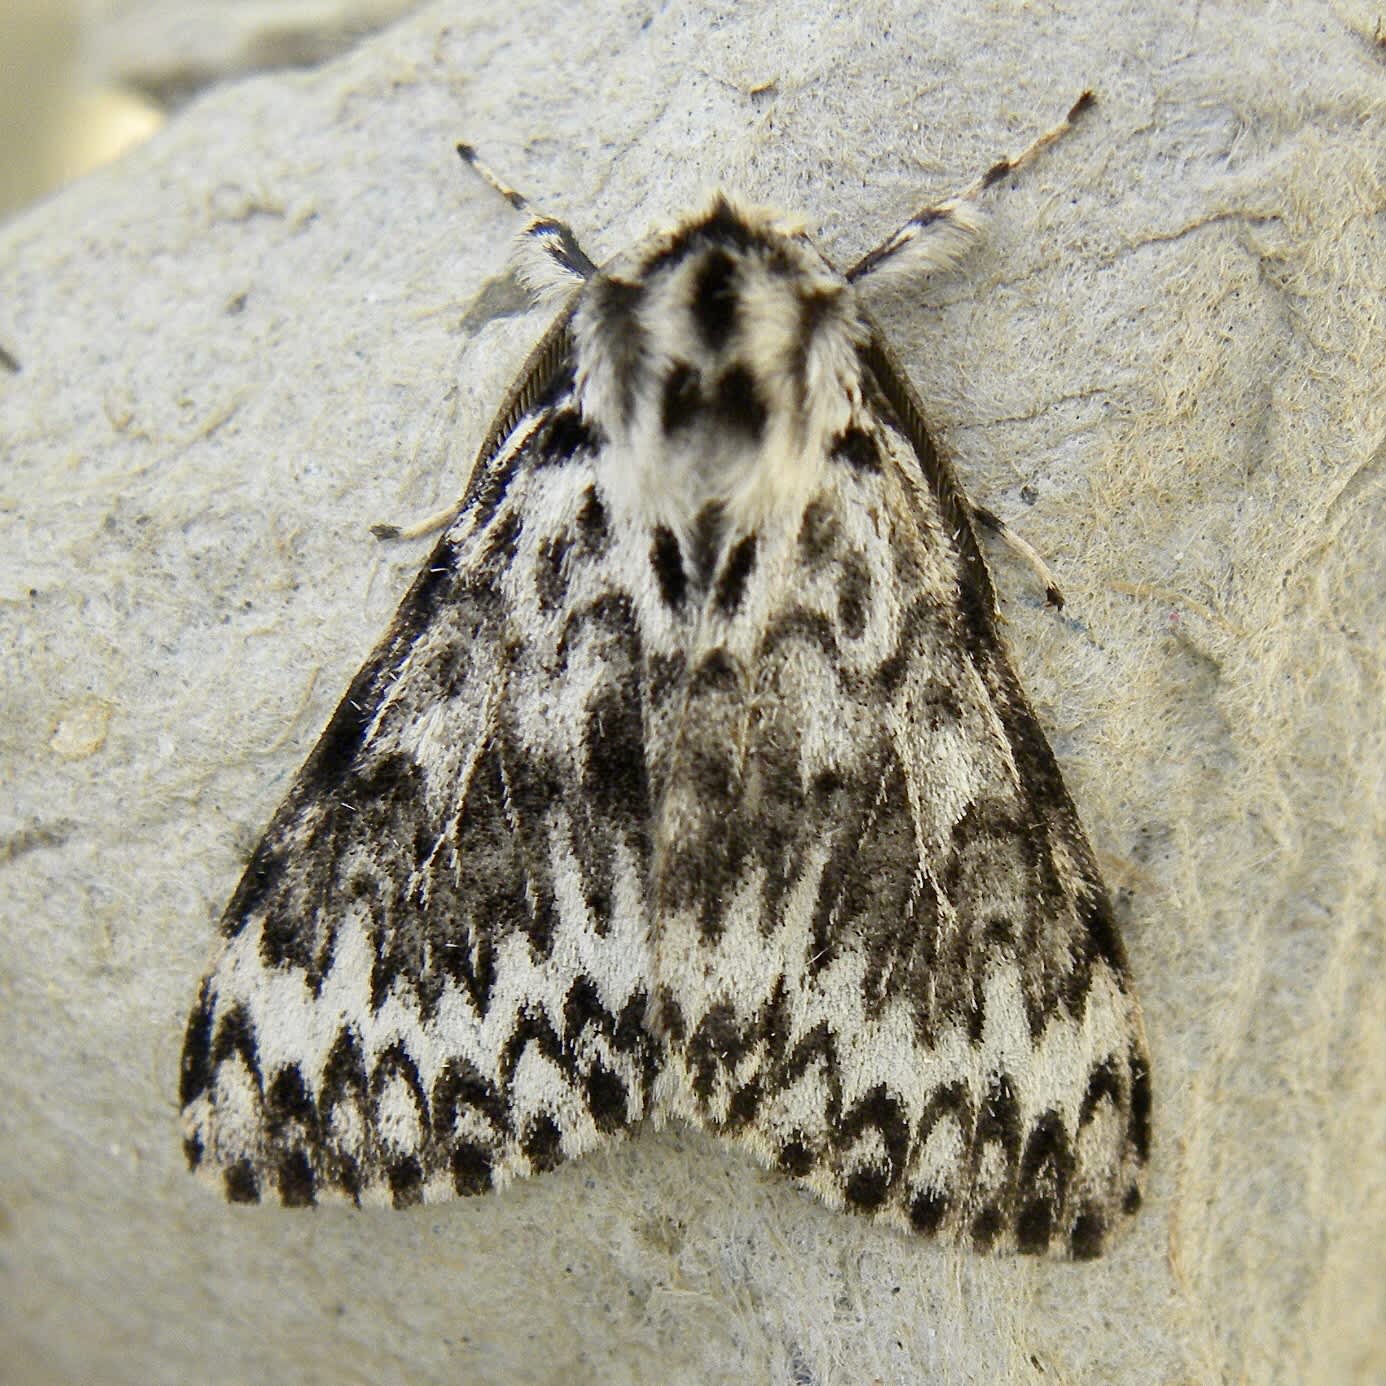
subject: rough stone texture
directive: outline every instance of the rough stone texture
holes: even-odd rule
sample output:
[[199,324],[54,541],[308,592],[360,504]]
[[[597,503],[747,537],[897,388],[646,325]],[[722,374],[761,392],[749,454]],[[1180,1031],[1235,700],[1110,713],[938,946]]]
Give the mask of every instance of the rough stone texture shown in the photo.
[[83,58],[88,74],[95,79],[132,86],[175,105],[206,88],[238,76],[323,62],[418,5],[418,0],[80,0],[83,20]]
[[[1386,1016],[1382,937],[1386,780],[1386,399],[1382,302],[1386,302],[1386,55],[1366,4],[988,6],[594,4],[533,0],[492,21],[461,5],[427,8],[316,74],[265,78],[204,96],[148,147],[0,229],[0,380],[0,603],[3,938],[0,942],[0,1356],[14,1381],[172,1381],[1370,1383],[1386,1380]],[[1098,1264],[1070,1268],[960,1256],[832,1213],[704,1137],[655,1132],[496,1197],[401,1214],[226,1208],[182,1170],[174,1098],[183,1020],[222,905],[281,792],[423,557],[423,547],[377,545],[368,523],[417,515],[455,496],[494,407],[541,326],[503,272],[513,213],[456,168],[450,145],[463,135],[604,255],[717,182],[802,211],[844,262],[1055,117],[1089,83],[1102,99],[1085,128],[993,201],[992,235],[962,270],[882,314],[972,492],[1018,522],[1062,578],[1070,605],[1055,618],[1026,570],[997,555],[1015,654],[1115,888],[1151,1034],[1156,1098],[1152,1196],[1129,1238]]]

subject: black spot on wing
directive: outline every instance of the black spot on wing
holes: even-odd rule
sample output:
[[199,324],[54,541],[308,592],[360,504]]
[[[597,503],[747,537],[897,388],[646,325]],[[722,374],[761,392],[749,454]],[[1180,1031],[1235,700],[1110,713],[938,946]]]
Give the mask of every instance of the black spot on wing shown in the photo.
[[1074,1223],[1069,1242],[1070,1252],[1074,1259],[1081,1260],[1095,1259],[1101,1254],[1106,1230],[1104,1217],[1095,1209],[1089,1209],[1078,1216]]
[[846,463],[855,470],[866,473],[880,472],[882,466],[879,449],[874,439],[862,429],[854,425],[837,435],[830,444],[830,455],[833,459]]
[[1007,1168],[1013,1169],[1019,1157],[1021,1140],[1019,1106],[1009,1075],[1001,1074],[992,1082],[979,1111],[976,1133],[975,1157],[980,1161],[984,1160],[983,1151],[987,1145],[994,1145],[1004,1152]]
[[545,1113],[531,1119],[521,1139],[521,1148],[536,1172],[546,1172],[556,1167],[562,1160],[561,1131],[554,1119]]
[[974,1214],[970,1229],[974,1245],[977,1250],[985,1252],[992,1247],[1004,1225],[1004,1215],[1000,1207],[995,1203],[989,1203],[984,1205]]
[[815,499],[806,506],[802,519],[798,539],[800,554],[806,564],[811,568],[818,568],[833,554],[839,542],[840,528],[838,517],[832,507],[821,499]]
[[204,980],[200,988],[197,1001],[189,1017],[181,1060],[180,1083],[180,1105],[185,1107],[209,1087],[213,1071],[211,1060],[211,1040],[214,1009],[208,981]]
[[589,703],[583,740],[584,755],[583,792],[598,815],[607,815],[624,822],[643,823],[649,810],[642,709],[638,683],[633,672],[619,682],[611,681]]
[[234,1203],[258,1203],[260,1199],[259,1181],[250,1159],[241,1159],[225,1169],[224,1176],[224,1187],[227,1200]]
[[842,1116],[833,1133],[833,1140],[838,1149],[846,1151],[868,1131],[875,1133],[884,1149],[884,1163],[879,1158],[866,1165],[860,1166],[849,1180],[845,1192],[849,1202],[862,1209],[874,1209],[880,1205],[904,1171],[910,1140],[910,1124],[899,1099],[882,1084],[877,1084]]
[[285,1207],[297,1207],[312,1206],[315,1201],[315,1178],[307,1153],[301,1149],[295,1149],[287,1152],[280,1158],[277,1171],[278,1194]]
[[493,1161],[490,1151],[477,1143],[462,1141],[453,1150],[450,1162],[454,1188],[459,1195],[466,1196],[484,1193],[491,1189]]
[[1128,1139],[1137,1159],[1143,1164],[1148,1160],[1151,1134],[1151,1108],[1152,1104],[1149,1067],[1143,1055],[1133,1050],[1130,1059],[1131,1088]]
[[827,769],[816,772],[810,786],[814,798],[824,805],[840,792],[845,783],[841,775],[835,770]]
[[1016,1234],[1018,1251],[1027,1255],[1042,1255],[1047,1251],[1051,1239],[1055,1216],[1054,1205],[1046,1196],[1026,1198],[1016,1217]]
[[387,1168],[386,1175],[391,1191],[392,1207],[397,1210],[419,1205],[422,1201],[423,1172],[418,1159],[411,1154],[393,1161]]
[[705,589],[710,581],[723,545],[726,527],[725,515],[720,504],[713,502],[705,505],[695,518],[691,543],[691,559],[696,583],[700,589]]
[[689,682],[689,701],[715,694],[725,695],[734,693],[741,687],[742,675],[739,663],[723,648],[715,648],[706,653],[692,672]]
[[1060,1118],[1056,1112],[1050,1111],[1042,1115],[1031,1129],[1020,1164],[1019,1193],[1021,1205],[1017,1215],[1016,1232],[1019,1251],[1028,1254],[1041,1254],[1047,1250],[1061,1210],[1065,1203],[1074,1170],[1074,1159]]
[[1122,1096],[1121,1087],[1114,1062],[1107,1060],[1092,1069],[1080,1110],[1079,1123],[1080,1128],[1090,1123],[1103,1103],[1108,1103],[1119,1110]]
[[537,555],[535,569],[536,590],[541,609],[547,612],[555,611],[564,603],[568,590],[568,578],[567,559],[572,546],[572,539],[565,530],[542,540]]
[[908,1212],[911,1224],[914,1230],[924,1235],[932,1235],[936,1233],[946,1217],[950,1207],[950,1200],[946,1192],[925,1188],[916,1192],[910,1202]]
[[618,1129],[626,1123],[628,1094],[625,1082],[599,1061],[593,1061],[584,1078],[583,1084],[584,1096],[590,1113],[599,1131],[610,1132]]
[[605,445],[606,439],[598,426],[585,420],[578,408],[570,403],[555,410],[538,432],[530,447],[535,468],[563,465],[581,455],[592,455]]
[[859,558],[854,555],[845,556],[841,564],[838,582],[838,619],[844,633],[849,639],[859,639],[865,631],[871,587],[870,574]]
[[760,1076],[756,1075],[735,1090],[730,1099],[724,1129],[728,1131],[734,1131],[742,1129],[755,1120],[764,1094]]
[[610,536],[608,518],[605,508],[595,487],[590,485],[585,491],[577,519],[579,530],[586,552],[598,557],[604,552]]
[[680,1046],[686,1040],[688,1029],[687,1021],[673,989],[667,986],[661,986],[656,994],[657,1027],[661,1035],[670,1042]]
[[295,1133],[294,1128],[305,1134],[313,1134],[317,1128],[317,1109],[310,1096],[299,1067],[292,1063],[280,1068],[271,1081],[265,1097],[264,1115],[269,1135],[278,1140]]
[[728,618],[734,616],[742,601],[748,580],[755,567],[757,543],[756,536],[753,532],[745,536],[734,545],[719,576],[714,597],[715,604],[722,615]]
[[890,1170],[878,1162],[869,1162],[853,1169],[843,1183],[843,1193],[847,1204],[857,1211],[874,1212],[886,1199],[890,1186]]
[[663,601],[672,610],[677,610],[683,605],[687,592],[687,580],[683,566],[682,557],[676,536],[666,526],[659,526],[653,531],[650,560]]
[[582,1045],[589,1030],[610,1034],[614,1025],[613,1019],[603,1003],[596,982],[587,973],[580,973],[573,981],[564,999],[562,1042],[568,1051],[576,1050]]
[[243,1007],[237,1002],[219,1016],[211,1051],[212,1065],[217,1068],[233,1054],[239,1056],[258,1088],[262,1083],[258,1047],[254,1027]]
[[714,1094],[719,1076],[732,1071],[749,1046],[749,1039],[730,1005],[721,1003],[712,1005],[688,1040],[685,1057],[692,1074],[691,1085],[696,1096],[706,1104]]

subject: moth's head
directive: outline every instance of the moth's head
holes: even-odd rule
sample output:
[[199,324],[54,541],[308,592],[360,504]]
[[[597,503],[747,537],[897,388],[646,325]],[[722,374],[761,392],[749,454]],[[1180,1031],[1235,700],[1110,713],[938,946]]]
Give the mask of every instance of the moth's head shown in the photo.
[[830,439],[846,427],[860,398],[859,345],[866,335],[853,288],[808,241],[799,225],[770,210],[748,207],[717,193],[697,215],[649,237],[601,268],[579,292],[573,323],[582,407],[611,437],[675,459],[694,452],[702,475],[716,478],[703,491],[719,501],[718,485],[733,490],[758,474],[777,476],[825,450]]

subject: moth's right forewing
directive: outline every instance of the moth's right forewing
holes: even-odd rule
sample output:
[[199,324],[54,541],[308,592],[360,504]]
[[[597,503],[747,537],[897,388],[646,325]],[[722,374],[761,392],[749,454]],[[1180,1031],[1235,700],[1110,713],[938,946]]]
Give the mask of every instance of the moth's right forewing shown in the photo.
[[571,348],[561,321],[534,355],[479,460],[457,518],[434,550],[381,644],[363,667],[258,848],[224,920],[225,945],[203,985],[186,1033],[182,1093],[188,1158],[236,1199],[393,1201],[396,1205],[481,1191],[576,1155],[643,1116],[660,1047],[644,1027],[648,974],[648,805],[644,789],[641,649],[628,596],[610,572],[611,536],[595,470],[601,443],[573,407]]

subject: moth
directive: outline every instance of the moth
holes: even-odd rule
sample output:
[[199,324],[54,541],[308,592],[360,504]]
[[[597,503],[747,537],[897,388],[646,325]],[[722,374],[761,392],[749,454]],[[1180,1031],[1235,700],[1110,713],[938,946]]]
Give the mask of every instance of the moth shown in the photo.
[[[521,237],[525,282],[562,305],[488,432],[462,498],[384,638],[357,675],[250,861],[221,923],[221,946],[188,1020],[180,1081],[187,1159],[235,1201],[415,1204],[480,1193],[569,1161],[648,1120],[681,1120],[722,1135],[837,1206],[980,1249],[1090,1258],[1140,1201],[1149,1143],[1150,1082],[1141,1018],[1108,896],[1056,763],[1004,651],[974,510],[925,429],[921,404],[867,311],[870,291],[951,265],[979,228],[978,197],[1059,135],[1092,100],[1085,94],[1065,121],[951,200],[926,208],[843,274],[791,220],[723,196],[597,268],[566,224],[534,213]],[[459,152],[521,212],[531,210],[463,145]]]

